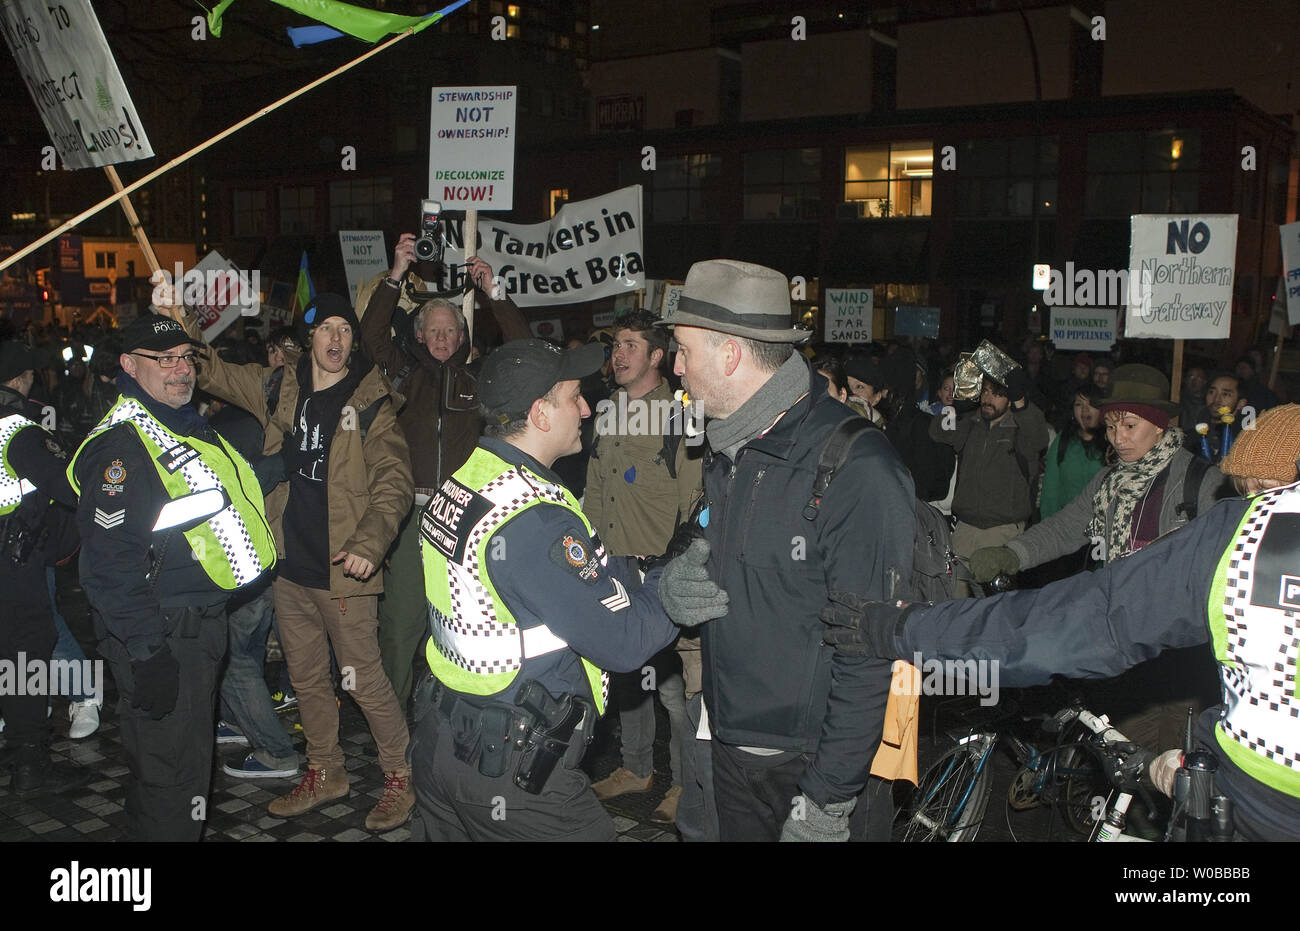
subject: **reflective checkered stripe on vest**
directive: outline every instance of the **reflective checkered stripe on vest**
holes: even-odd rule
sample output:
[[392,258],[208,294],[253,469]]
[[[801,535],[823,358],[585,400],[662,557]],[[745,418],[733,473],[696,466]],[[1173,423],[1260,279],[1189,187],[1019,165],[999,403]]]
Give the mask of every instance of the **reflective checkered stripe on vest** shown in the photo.
[[36,425],[32,420],[17,414],[13,414],[0,419],[0,458],[3,464],[3,471],[0,475],[0,516],[8,515],[17,508],[25,496],[37,490],[30,481],[18,476],[10,464],[8,458],[8,447],[13,438],[23,427]]
[[1243,519],[1233,542],[1221,559],[1210,594],[1209,617],[1213,645],[1224,683],[1225,713],[1214,729],[1219,748],[1232,762],[1258,781],[1289,795],[1300,797],[1300,697],[1296,693],[1297,659],[1300,649],[1300,486],[1295,485],[1265,493],[1254,500]]
[[[192,437],[180,438],[171,433],[135,399],[122,397],[86,439],[87,443],[104,430],[128,422],[137,432],[172,503],[193,499],[204,492],[221,491],[226,503],[205,521],[183,533],[194,554],[213,584],[229,592],[252,581],[276,563],[275,545],[265,515],[263,495],[251,466],[218,437],[220,447]],[[66,471],[75,491],[80,494],[74,472],[77,459],[86,446],[84,442]]]
[[[540,503],[564,506],[591,534],[591,529],[573,496],[565,489],[515,467],[486,450],[478,447],[464,466],[442,485],[420,514],[421,545],[431,633],[426,655],[432,673],[448,687],[470,695],[489,696],[507,689],[528,660],[569,647],[543,624],[523,631],[498,594],[485,567],[491,563],[490,539],[508,521]],[[603,714],[608,688],[608,675],[590,662],[581,659],[599,714]]]

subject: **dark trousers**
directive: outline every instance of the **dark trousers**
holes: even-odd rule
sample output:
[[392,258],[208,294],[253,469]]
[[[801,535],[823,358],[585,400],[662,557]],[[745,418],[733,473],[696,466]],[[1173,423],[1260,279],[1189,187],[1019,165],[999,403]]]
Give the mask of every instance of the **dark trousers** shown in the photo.
[[[712,752],[714,789],[716,798],[720,840],[727,842],[775,842],[780,839],[781,829],[791,812],[794,800],[801,795],[797,781],[812,758],[806,753],[773,765],[770,760],[715,741]],[[859,798],[850,822],[850,840],[888,840],[893,813],[891,783],[872,776]]]
[[134,686],[131,659],[121,642],[107,635],[97,615],[95,621],[101,652],[109,662],[119,691],[118,713],[122,743],[131,777],[126,793],[126,839],[140,841],[199,841],[206,813],[213,754],[218,674],[227,644],[227,625],[224,604],[202,608],[168,609],[165,613],[169,629],[166,640],[179,665],[179,689],[175,709],[158,721],[132,705]]
[[412,831],[414,840],[437,841],[497,841],[522,840],[571,841],[613,841],[616,836],[612,820],[591,791],[589,780],[576,763],[555,768],[540,795],[525,793],[512,782],[519,754],[511,753],[503,776],[489,777],[479,773],[476,756],[466,763],[455,758],[453,733],[462,733],[469,725],[460,712],[454,712],[455,722],[432,704],[432,689],[426,686],[416,690],[416,724],[410,746],[410,762],[415,785],[417,822]]
[[[25,602],[0,601],[0,658],[14,670],[15,680],[12,688],[0,689],[0,715],[4,718],[6,739],[11,747],[43,745],[48,734],[47,710],[50,662],[57,634],[43,586],[40,590],[40,598]],[[28,684],[28,664],[35,662],[44,670],[47,688],[39,695],[17,695],[19,679],[25,692]],[[0,583],[7,579],[0,573]]]

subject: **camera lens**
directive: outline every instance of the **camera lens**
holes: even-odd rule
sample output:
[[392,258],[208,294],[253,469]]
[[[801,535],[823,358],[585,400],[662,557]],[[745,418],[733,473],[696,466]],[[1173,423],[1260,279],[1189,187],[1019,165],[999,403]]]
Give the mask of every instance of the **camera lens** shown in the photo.
[[415,255],[422,261],[428,261],[435,255],[435,244],[431,238],[427,237],[422,237],[417,239],[414,245]]

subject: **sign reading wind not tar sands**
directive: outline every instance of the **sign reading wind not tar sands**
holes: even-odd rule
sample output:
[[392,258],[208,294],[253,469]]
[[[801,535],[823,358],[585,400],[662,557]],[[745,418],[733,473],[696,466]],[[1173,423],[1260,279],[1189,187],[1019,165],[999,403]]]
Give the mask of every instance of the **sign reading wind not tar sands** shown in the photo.
[[[503,296],[508,296],[520,307],[578,303],[632,292],[645,286],[641,214],[642,186],[632,185],[592,199],[568,203],[550,221],[536,224],[516,224],[486,219],[479,219],[477,255],[489,263],[500,280]],[[443,289],[458,288],[464,285],[463,217],[445,221],[447,243]]]
[[18,65],[19,72],[42,117],[60,160],[69,168],[101,167],[150,157],[154,154],[89,0],[0,0],[0,30]]

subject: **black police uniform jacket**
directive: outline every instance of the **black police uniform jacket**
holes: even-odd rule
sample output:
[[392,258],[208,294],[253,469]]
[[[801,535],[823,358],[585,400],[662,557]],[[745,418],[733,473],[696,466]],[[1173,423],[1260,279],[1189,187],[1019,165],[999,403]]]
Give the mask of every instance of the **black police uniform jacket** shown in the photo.
[[832,481],[814,521],[804,518],[821,452],[833,429],[854,412],[827,395],[825,379],[809,371],[808,391],[770,429],[738,450],[734,464],[721,454],[708,452],[704,472],[705,510],[696,517],[711,548],[709,574],[729,595],[729,614],[702,626],[704,692],[713,736],[726,745],[780,749],[812,756],[799,781],[801,790],[818,805],[852,798],[864,786],[881,737],[892,662],[842,656],[823,644],[823,626],[818,616],[832,589],[846,589],[879,600],[890,595],[890,569],[898,573],[903,597],[912,573],[914,484],[887,438],[878,430],[865,431],[854,440],[849,456]]
[[[32,420],[34,424],[20,428],[10,442],[6,456],[9,465],[18,476],[31,482],[37,491],[26,496],[10,517],[26,524],[30,532],[43,535],[43,539],[21,567],[14,566],[6,554],[0,552],[0,603],[7,602],[30,610],[48,612],[50,608],[45,567],[76,552],[78,537],[72,509],[77,499],[66,478],[68,451],[40,425],[41,409],[14,390],[0,385],[0,417],[17,414]],[[0,609],[0,622],[7,609]]]

